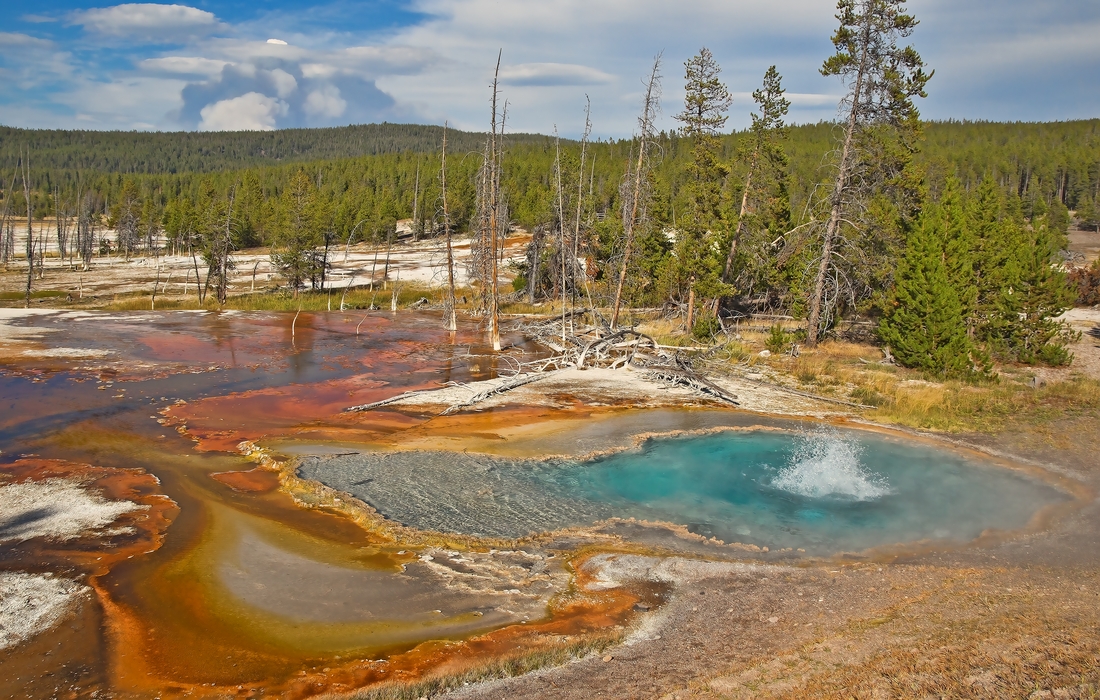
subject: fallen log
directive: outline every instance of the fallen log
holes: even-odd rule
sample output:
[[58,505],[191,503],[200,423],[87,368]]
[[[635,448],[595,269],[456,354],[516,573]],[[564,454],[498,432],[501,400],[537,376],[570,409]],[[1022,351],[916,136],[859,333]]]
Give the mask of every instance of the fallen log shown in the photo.
[[652,368],[645,375],[657,380],[688,387],[736,406],[740,405],[737,396],[726,391],[693,371],[669,368]]
[[480,392],[464,402],[452,405],[443,411],[441,415],[448,415],[481,402],[496,395],[502,394],[530,383],[536,382],[556,374],[558,370],[518,375],[490,389]]
[[374,402],[350,407],[343,409],[343,412],[358,412],[369,411],[417,395],[436,391],[436,389],[428,389],[422,390],[408,391],[398,395]]

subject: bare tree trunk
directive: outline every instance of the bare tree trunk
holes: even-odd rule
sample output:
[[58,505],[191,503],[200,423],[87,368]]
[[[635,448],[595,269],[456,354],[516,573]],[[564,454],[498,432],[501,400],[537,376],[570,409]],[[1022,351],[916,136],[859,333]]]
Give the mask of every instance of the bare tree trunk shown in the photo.
[[446,138],[447,124],[445,121],[443,136],[441,175],[441,182],[444,231],[447,257],[448,295],[446,306],[446,317],[445,321],[446,329],[453,332],[457,330],[454,261],[446,186]]
[[623,290],[631,256],[633,251],[634,235],[634,227],[637,219],[642,190],[646,152],[652,128],[656,98],[654,91],[658,81],[661,58],[659,54],[654,62],[647,88],[641,121],[641,128],[639,152],[634,174],[633,195],[628,219],[624,222],[625,244],[624,255],[620,269],[610,325],[613,330],[617,326]]
[[62,266],[64,265],[65,247],[65,237],[62,225],[62,215],[60,191],[59,187],[55,187],[55,208],[56,230],[56,235],[59,253],[59,259]]
[[[581,220],[583,204],[583,185],[587,148],[587,140],[591,132],[590,109],[590,99],[586,96],[586,115],[585,130],[582,137],[580,161],[578,172],[578,182],[576,214],[571,265],[574,270],[573,299],[572,308],[576,308],[576,282],[579,254],[579,242],[581,230]],[[591,293],[588,284],[588,277],[586,268],[578,271],[583,275],[584,284],[590,308],[594,307],[591,297]],[[574,316],[570,316],[571,325]]]
[[392,248],[395,231],[391,231],[388,235],[387,240],[387,249],[384,267],[383,284],[383,289],[386,289]]
[[740,209],[737,222],[725,264],[722,281],[728,284],[740,238],[743,232],[744,223],[749,193],[754,173],[758,162],[759,150],[755,149],[753,154],[748,172],[746,177]]
[[191,253],[193,260],[194,270],[196,278],[197,293],[200,306],[204,305],[204,299],[205,295],[204,290],[199,273],[194,247],[192,245]]
[[415,178],[414,191],[414,199],[412,217],[412,223],[413,241],[414,243],[418,241],[418,210],[419,182],[420,163],[418,158]]
[[156,263],[156,278],[153,287],[152,291],[151,304],[151,310],[155,310],[155,301],[160,281],[160,270],[159,257]]
[[[378,250],[377,241],[374,244],[374,255],[373,259],[370,286],[371,291],[373,292],[375,288],[375,277],[377,265],[378,257]],[[377,234],[377,231],[374,232]]]
[[4,263],[6,268],[7,264],[11,261],[15,254],[14,231],[8,216],[14,213],[10,209],[11,200],[14,193],[15,183],[18,177],[18,168],[13,173],[12,177],[8,184],[8,190],[4,199],[4,206],[2,216],[0,216],[0,248],[0,262]]
[[491,266],[489,322],[489,330],[490,340],[494,351],[501,351],[499,328],[498,265],[498,243],[499,187],[499,146],[497,142],[497,106],[499,70],[502,53],[502,49],[498,54],[498,59],[494,75],[492,98],[492,126],[490,155],[491,171],[490,196],[490,240]]
[[33,211],[29,180],[30,173],[29,168],[29,149],[23,164],[23,181],[27,213],[27,229],[26,252],[28,271],[25,300],[25,307],[29,308],[31,297],[33,280],[34,258],[33,232],[32,227]]
[[686,331],[690,334],[692,331],[694,323],[694,314],[695,292],[694,286],[695,282],[695,275],[691,274],[689,281],[689,291],[687,315],[686,327]]
[[560,234],[559,251],[561,274],[561,288],[562,344],[566,343],[566,254],[564,227],[564,202],[561,178],[560,143],[556,125],[555,126],[555,141],[556,157],[555,164],[559,214],[559,230]]

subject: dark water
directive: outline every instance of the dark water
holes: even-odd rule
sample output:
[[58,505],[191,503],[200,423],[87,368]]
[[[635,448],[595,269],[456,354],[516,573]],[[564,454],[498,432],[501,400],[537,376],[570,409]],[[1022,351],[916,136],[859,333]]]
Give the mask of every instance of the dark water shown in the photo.
[[413,527],[497,537],[518,537],[544,530],[588,525],[610,517],[635,518],[674,523],[709,537],[776,548],[791,547],[820,555],[923,540],[965,543],[990,530],[1020,530],[1039,509],[1070,500],[1064,493],[1022,474],[944,449],[852,431],[732,431],[704,436],[650,440],[640,449],[621,452],[589,462],[520,460],[425,452],[337,456],[304,460],[299,473],[359,496],[390,517]]

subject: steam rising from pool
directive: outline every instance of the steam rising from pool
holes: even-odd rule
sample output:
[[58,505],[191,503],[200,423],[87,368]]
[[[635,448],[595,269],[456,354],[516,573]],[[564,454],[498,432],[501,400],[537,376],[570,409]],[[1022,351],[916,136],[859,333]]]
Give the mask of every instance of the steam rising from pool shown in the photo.
[[861,432],[830,429],[806,432],[742,431],[649,440],[638,448],[583,462],[565,459],[529,460],[437,452],[349,455],[305,458],[298,469],[301,475],[355,495],[391,519],[421,529],[510,538],[569,527],[587,527],[610,518],[634,518],[677,525],[708,538],[824,554],[926,540],[955,543],[968,542],[991,530],[1020,530],[1040,508],[1068,500],[1068,496],[1046,484],[1003,467],[930,446]]
[[844,497],[859,501],[870,501],[891,493],[885,477],[870,472],[861,465],[862,446],[853,438],[845,438],[836,431],[824,429],[803,434],[799,438],[789,466],[780,471],[771,484],[776,488],[810,498],[835,497]]

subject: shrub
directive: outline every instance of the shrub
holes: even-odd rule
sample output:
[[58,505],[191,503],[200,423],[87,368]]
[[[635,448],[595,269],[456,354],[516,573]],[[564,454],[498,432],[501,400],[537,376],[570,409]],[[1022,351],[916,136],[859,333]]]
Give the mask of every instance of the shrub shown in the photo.
[[789,341],[788,335],[780,324],[776,323],[771,328],[768,336],[764,344],[772,354],[780,354],[785,350]]

